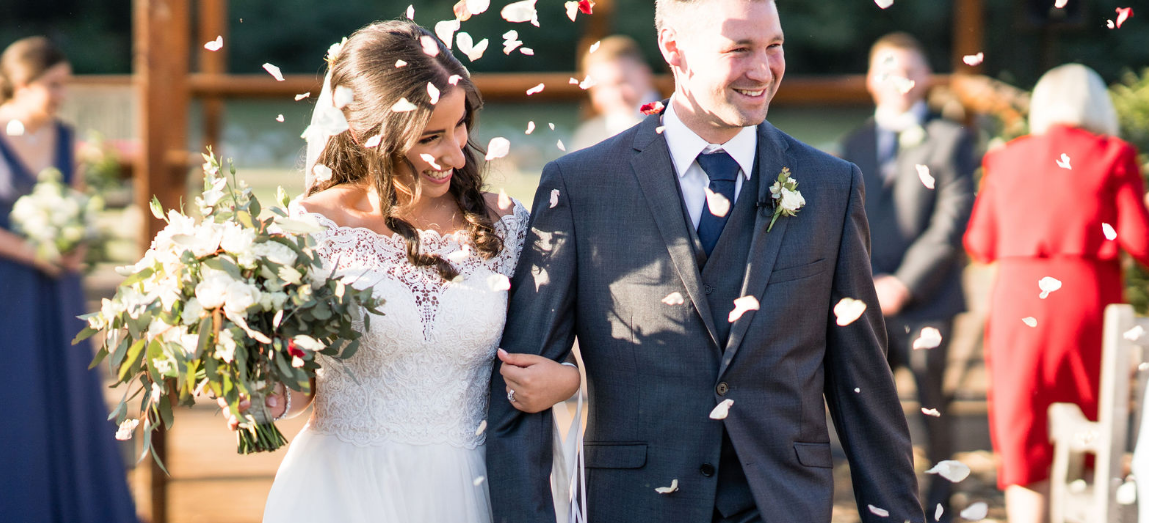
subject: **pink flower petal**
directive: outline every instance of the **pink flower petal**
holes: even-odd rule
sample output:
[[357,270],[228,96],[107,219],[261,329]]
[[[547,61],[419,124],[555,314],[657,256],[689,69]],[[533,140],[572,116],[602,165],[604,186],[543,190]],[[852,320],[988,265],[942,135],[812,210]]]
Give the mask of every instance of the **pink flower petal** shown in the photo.
[[662,112],[665,108],[664,104],[660,101],[656,101],[645,104],[641,106],[640,111],[645,115],[649,115],[658,114]]
[[1120,28],[1125,21],[1129,18],[1133,16],[1133,11],[1131,7],[1121,8],[1116,8],[1117,15],[1118,14],[1115,27]]

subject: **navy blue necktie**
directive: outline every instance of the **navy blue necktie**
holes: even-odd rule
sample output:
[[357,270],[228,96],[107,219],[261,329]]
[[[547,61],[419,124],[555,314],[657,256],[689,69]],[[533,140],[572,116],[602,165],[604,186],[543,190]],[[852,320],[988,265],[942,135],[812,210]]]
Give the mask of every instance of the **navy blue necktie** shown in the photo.
[[707,255],[710,256],[727,222],[735,200],[736,179],[740,170],[739,164],[724,151],[720,150],[709,154],[701,154],[696,158],[699,164],[710,178],[709,190],[724,197],[730,202],[730,207],[723,216],[716,216],[710,209],[709,202],[705,203],[698,227],[698,235]]

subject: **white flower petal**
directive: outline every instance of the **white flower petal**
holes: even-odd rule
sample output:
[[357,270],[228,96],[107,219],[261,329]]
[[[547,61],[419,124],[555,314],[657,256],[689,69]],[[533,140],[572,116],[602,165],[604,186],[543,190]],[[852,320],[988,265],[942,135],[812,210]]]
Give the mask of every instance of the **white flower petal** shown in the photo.
[[942,341],[942,336],[940,332],[937,328],[930,327],[926,327],[921,330],[919,337],[913,343],[913,350],[930,349],[938,347]]
[[527,127],[525,134],[528,135],[532,134],[535,129],[535,124],[533,121],[529,121]]
[[427,89],[431,104],[436,105],[440,98],[440,92],[438,88],[436,88],[434,84],[429,82],[427,85]]
[[877,507],[873,505],[867,505],[869,511],[874,514],[880,517],[884,518],[889,516],[889,512],[887,510]]
[[675,306],[684,304],[685,302],[683,295],[679,292],[676,291],[669,294],[661,300],[662,303],[671,306]]
[[507,194],[504,189],[500,189],[500,192],[498,198],[498,206],[501,210],[505,210],[510,209],[513,205],[513,201]]
[[440,50],[437,42],[434,37],[425,35],[420,37],[420,41],[423,52],[429,56],[434,57],[438,55]]
[[475,433],[476,436],[482,435],[486,429],[487,427],[487,422],[486,420],[482,420]]
[[960,512],[960,516],[965,519],[976,521],[984,519],[988,513],[988,505],[984,502],[977,502],[970,505]]
[[448,80],[448,83],[453,86],[457,85],[459,81],[460,81],[462,77],[458,75],[451,75]]
[[392,106],[391,109],[394,112],[409,112],[417,109],[416,105],[410,102],[406,98],[402,98]]
[[1118,504],[1125,505],[1133,505],[1137,500],[1137,490],[1136,483],[1132,481],[1126,481],[1116,489],[1115,496],[1115,500]]
[[1071,164],[1070,158],[1066,153],[1062,153],[1059,160],[1056,161],[1057,166],[1064,169],[1070,170],[1072,169]]
[[204,48],[209,51],[218,51],[222,48],[223,44],[223,40],[222,36],[218,36],[215,40],[208,42],[204,44]]
[[759,310],[760,305],[757,299],[753,296],[743,296],[733,301],[735,308],[728,314],[728,322],[733,323],[743,316],[746,312]]
[[933,467],[925,472],[928,474],[937,474],[953,483],[961,482],[969,476],[971,472],[970,468],[962,462],[954,460],[945,460],[938,463]]
[[448,49],[452,49],[452,42],[454,37],[454,33],[460,29],[461,25],[460,21],[456,19],[452,20],[449,20],[437,22],[434,27],[434,32],[439,38],[446,45]]
[[1137,325],[1123,333],[1124,338],[1130,341],[1136,341],[1140,339],[1146,332],[1144,328],[1139,325]]
[[893,5],[894,1],[895,0],[875,0],[876,5],[882,9],[885,9]]
[[496,137],[491,139],[488,145],[487,152],[485,159],[489,161],[507,156],[510,146],[510,141],[503,137]]
[[929,167],[918,163],[915,167],[918,173],[920,180],[927,189],[935,189],[935,179],[930,173]]
[[23,123],[19,120],[13,119],[7,124],[6,129],[6,134],[9,136],[23,136],[25,133],[25,127]]
[[282,82],[284,79],[280,70],[277,66],[269,63],[265,63],[262,67],[278,81]]
[[1117,235],[1116,231],[1111,225],[1107,223],[1102,224],[1103,233],[1106,239],[1111,241],[1116,239]]
[[591,45],[589,49],[589,53],[592,54],[597,51],[600,46],[601,42],[602,41],[597,41]]
[[[672,493],[678,490],[678,479],[673,479],[669,487],[658,487],[654,490],[660,494],[667,494]],[[576,10],[577,8],[577,2],[572,2],[576,4]]]
[[557,148],[562,151],[566,152],[566,148],[562,140],[561,139],[556,142],[556,144]]
[[279,114],[276,118],[275,120],[280,123],[283,123],[285,120],[283,114]]
[[537,0],[523,0],[506,5],[501,11],[501,17],[508,22],[515,23],[533,22],[537,21],[537,14],[535,6]]
[[473,481],[473,485],[476,487],[480,486],[485,480],[485,476],[478,476],[480,477],[476,477]]
[[511,284],[509,279],[507,276],[500,274],[493,274],[487,278],[487,282],[490,289],[496,292],[509,291]]
[[720,403],[710,412],[709,417],[710,419],[719,420],[727,419],[730,407],[734,404],[734,400],[730,399],[726,399]]
[[1039,287],[1042,292],[1039,296],[1039,298],[1043,299],[1047,298],[1050,293],[1059,290],[1062,286],[1062,282],[1052,277],[1043,277],[1039,282]]
[[1038,322],[1037,322],[1036,318],[1032,317],[1027,317],[1022,319],[1023,323],[1032,328],[1036,327]]
[[982,63],[984,59],[984,52],[980,52],[974,55],[967,55],[963,56],[963,62],[967,65],[972,67],[978,65]]
[[936,409],[930,408],[921,408],[922,414],[927,416],[934,417],[939,417],[941,416],[940,412]]
[[436,162],[436,158],[430,154],[424,153],[420,154],[420,158],[424,161],[428,163],[431,167],[437,171],[443,171],[442,167]]
[[531,88],[526,91],[526,94],[529,96],[543,91],[545,87],[545,83],[541,83]]
[[343,108],[354,100],[354,94],[352,90],[344,86],[336,86],[333,95],[333,100],[335,107],[341,109]]
[[405,61],[401,59],[397,60],[395,66],[396,68],[400,68],[404,67],[409,64]]
[[333,172],[329,167],[323,164],[316,163],[313,168],[312,171],[315,177],[315,182],[324,182],[328,181],[332,178]]
[[466,0],[465,4],[468,11],[473,15],[477,15],[486,11],[490,5],[490,0]]
[[311,93],[307,92],[305,93],[295,95],[294,100],[296,101],[300,101],[309,97]]
[[847,297],[840,300],[833,310],[836,317],[836,322],[838,326],[845,326],[850,324],[857,320],[866,310],[866,303],[860,300]]
[[367,148],[375,148],[381,143],[382,135],[376,135],[370,138],[365,142],[364,146]]
[[413,5],[409,5],[407,9],[406,10],[406,18],[413,21],[414,19],[415,13],[415,9]]
[[940,521],[941,518],[944,513],[944,509],[941,503],[938,503],[936,507],[934,515],[935,517],[935,521]]
[[715,192],[708,188],[704,188],[706,197],[707,206],[710,213],[719,218],[726,216],[730,209],[732,203],[724,195]]

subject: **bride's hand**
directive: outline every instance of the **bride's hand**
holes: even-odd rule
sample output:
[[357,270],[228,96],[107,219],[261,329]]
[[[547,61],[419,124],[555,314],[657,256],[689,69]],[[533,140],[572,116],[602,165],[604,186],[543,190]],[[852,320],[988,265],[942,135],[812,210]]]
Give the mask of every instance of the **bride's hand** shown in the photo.
[[[284,397],[285,391],[280,391],[270,394],[266,398],[265,403],[269,411],[273,418],[282,416],[286,407],[286,401]],[[220,407],[222,413],[227,420],[227,424],[230,430],[238,429],[239,419],[231,414],[226,399],[222,398],[217,398],[217,403]],[[250,401],[245,395],[241,395],[237,410],[241,415],[250,409]],[[277,386],[278,390],[282,386]]]
[[502,362],[500,372],[507,385],[506,390],[508,395],[514,390],[514,400],[511,404],[518,410],[529,413],[536,413],[547,409],[560,402],[567,400],[578,390],[581,379],[577,368],[559,363],[541,356],[526,354],[511,354],[499,348],[498,357]]

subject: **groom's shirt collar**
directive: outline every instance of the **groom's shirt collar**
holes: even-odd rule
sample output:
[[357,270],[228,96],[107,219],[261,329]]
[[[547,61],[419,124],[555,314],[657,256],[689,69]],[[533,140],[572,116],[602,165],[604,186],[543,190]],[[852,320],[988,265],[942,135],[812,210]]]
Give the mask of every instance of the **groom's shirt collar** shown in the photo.
[[739,164],[744,179],[749,180],[752,172],[757,148],[757,126],[743,127],[741,131],[724,144],[710,144],[685,125],[674,111],[674,95],[671,96],[663,115],[663,135],[666,140],[677,173],[680,178],[684,177],[699,154],[723,150]]

